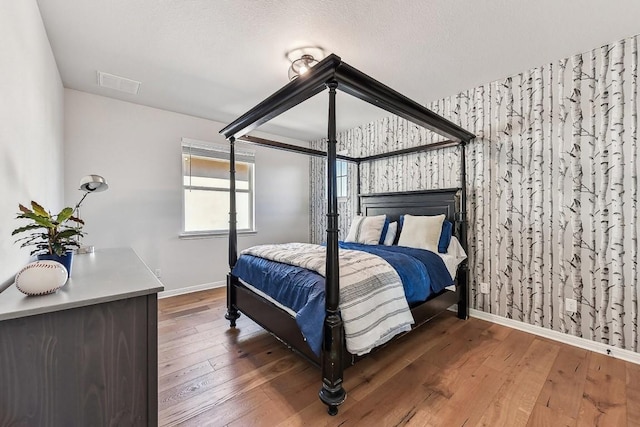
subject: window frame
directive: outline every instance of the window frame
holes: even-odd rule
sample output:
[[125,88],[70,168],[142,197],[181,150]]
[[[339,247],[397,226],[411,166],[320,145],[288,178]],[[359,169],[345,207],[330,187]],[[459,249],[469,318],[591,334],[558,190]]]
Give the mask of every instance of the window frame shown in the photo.
[[[186,190],[212,191],[230,193],[230,180],[228,189],[223,186],[214,187],[210,186],[193,185],[185,183],[185,177],[189,175],[185,169],[184,155],[187,155],[213,159],[230,163],[230,150],[228,145],[217,144],[185,138],[181,140],[181,186],[182,212],[180,238],[190,238],[221,237],[229,235],[229,222],[225,229],[198,230],[186,231],[186,213],[187,203],[185,195]],[[255,152],[236,146],[236,164],[241,163],[248,164],[248,189],[242,189],[236,188],[236,194],[241,193],[250,194],[248,199],[249,205],[249,228],[238,228],[237,233],[242,234],[253,234],[257,232],[255,225]],[[198,154],[191,154],[194,150]]]
[[[348,199],[350,195],[349,192],[349,162],[340,159],[336,159],[336,195],[338,199],[343,200]],[[346,149],[341,151],[337,152],[338,155],[347,155],[348,153]],[[342,167],[344,174],[339,173]],[[341,190],[343,187],[345,191],[344,195]],[[344,182],[344,186],[340,185]]]

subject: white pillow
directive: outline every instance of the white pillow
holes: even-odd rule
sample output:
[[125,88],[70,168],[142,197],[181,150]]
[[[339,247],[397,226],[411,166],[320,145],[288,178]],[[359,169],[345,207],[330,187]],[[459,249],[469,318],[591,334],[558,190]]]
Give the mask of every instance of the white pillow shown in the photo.
[[399,246],[403,246],[429,250],[438,254],[438,245],[443,223],[445,218],[444,214],[433,216],[413,216],[408,214],[404,216],[404,221],[400,237],[398,243]]
[[383,244],[387,246],[392,246],[395,239],[397,233],[398,223],[398,222],[393,221],[395,222],[390,223],[388,227],[387,231]]
[[356,216],[354,217],[347,237],[344,242],[352,242],[373,245],[379,244],[380,239],[387,215],[380,215],[378,216]]

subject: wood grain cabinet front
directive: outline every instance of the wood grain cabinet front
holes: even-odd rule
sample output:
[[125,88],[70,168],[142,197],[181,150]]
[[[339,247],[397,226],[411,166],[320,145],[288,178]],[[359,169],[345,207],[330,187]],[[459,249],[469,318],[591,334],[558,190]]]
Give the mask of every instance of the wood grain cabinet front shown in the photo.
[[157,426],[157,294],[144,295],[53,312],[0,321],[0,426]]

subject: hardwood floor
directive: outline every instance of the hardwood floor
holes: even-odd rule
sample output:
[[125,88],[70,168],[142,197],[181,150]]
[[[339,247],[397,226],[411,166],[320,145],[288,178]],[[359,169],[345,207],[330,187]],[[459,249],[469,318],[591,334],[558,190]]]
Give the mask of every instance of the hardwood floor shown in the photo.
[[345,374],[345,388],[349,394],[336,417],[329,416],[317,396],[320,385],[320,372],[244,316],[240,317],[237,329],[230,329],[225,318],[225,288],[159,300],[159,425],[210,426],[510,426],[640,426],[640,366],[476,319],[462,321],[447,313],[348,369]]

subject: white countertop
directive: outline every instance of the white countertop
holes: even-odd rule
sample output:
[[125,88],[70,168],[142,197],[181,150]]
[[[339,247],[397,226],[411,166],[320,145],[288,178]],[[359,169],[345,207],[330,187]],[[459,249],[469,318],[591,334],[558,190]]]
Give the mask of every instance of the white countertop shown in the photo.
[[74,255],[71,276],[63,287],[53,294],[38,296],[28,296],[22,293],[13,284],[0,293],[0,320],[6,320],[118,300],[156,293],[165,289],[161,283],[131,248],[117,248],[115,249],[101,249],[91,254]]

